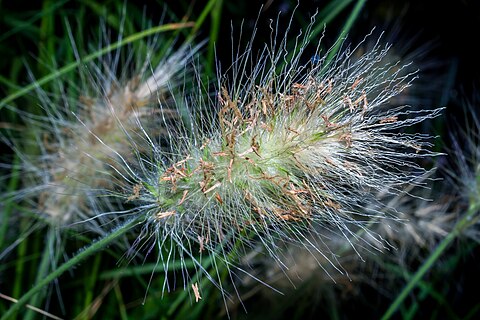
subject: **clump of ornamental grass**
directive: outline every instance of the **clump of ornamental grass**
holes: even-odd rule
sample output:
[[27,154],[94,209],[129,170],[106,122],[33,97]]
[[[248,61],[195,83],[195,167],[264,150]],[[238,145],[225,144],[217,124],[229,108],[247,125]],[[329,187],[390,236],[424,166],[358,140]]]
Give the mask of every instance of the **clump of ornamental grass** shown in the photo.
[[[205,96],[206,84],[197,76],[198,91],[174,101],[174,109],[181,110],[184,121],[165,127],[166,147],[159,142],[158,132],[149,132],[141,121],[137,121],[132,135],[124,123],[120,127],[130,146],[136,146],[136,137],[146,145],[141,152],[125,153],[118,151],[112,134],[100,136],[82,120],[82,130],[86,131],[85,141],[92,137],[100,147],[99,154],[107,154],[107,160],[114,159],[107,167],[113,169],[113,181],[98,185],[110,203],[125,204],[125,209],[95,214],[91,219],[126,219],[125,223],[58,268],[21,298],[23,303],[47,281],[52,280],[79,261],[113,241],[128,230],[139,231],[128,254],[132,257],[141,251],[157,253],[157,262],[166,272],[164,289],[169,290],[176,284],[176,278],[167,272],[176,260],[181,264],[185,288],[192,288],[196,300],[205,299],[204,284],[198,277],[203,275],[225,293],[223,282],[228,276],[233,281],[238,273],[248,273],[247,268],[240,267],[240,259],[253,250],[260,250],[284,269],[285,244],[293,244],[321,257],[337,272],[342,273],[333,249],[328,246],[329,233],[342,237],[358,255],[357,246],[383,245],[383,239],[370,228],[380,219],[396,221],[400,218],[376,197],[379,192],[392,195],[401,193],[404,188],[423,183],[428,170],[420,166],[416,160],[435,155],[428,135],[416,132],[408,133],[405,129],[438,115],[441,110],[418,110],[409,106],[383,107],[391,98],[410,86],[416,76],[415,72],[403,73],[405,66],[400,63],[381,63],[391,46],[379,43],[358,58],[358,47],[335,46],[324,52],[319,45],[312,51],[307,49],[313,40],[309,28],[303,37],[297,36],[293,49],[287,50],[288,33],[278,41],[274,40],[257,54],[249,44],[245,52],[236,54],[232,65],[225,74],[220,73],[215,96]],[[121,101],[127,90],[123,89],[119,96]]]

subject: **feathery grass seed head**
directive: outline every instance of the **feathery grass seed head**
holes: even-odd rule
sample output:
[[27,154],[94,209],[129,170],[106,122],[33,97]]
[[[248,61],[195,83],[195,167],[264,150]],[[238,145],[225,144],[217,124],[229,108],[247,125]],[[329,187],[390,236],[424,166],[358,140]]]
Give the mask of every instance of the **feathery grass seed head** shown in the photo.
[[[416,159],[433,156],[428,135],[406,133],[401,130],[438,115],[440,110],[414,110],[407,106],[384,109],[384,103],[410,85],[416,74],[403,74],[401,63],[381,65],[389,47],[378,44],[359,58],[354,58],[357,48],[346,47],[327,62],[326,55],[313,63],[304,57],[304,51],[310,41],[308,33],[302,41],[298,40],[290,56],[286,49],[287,34],[278,48],[275,43],[265,48],[255,59],[250,46],[245,53],[237,55],[230,72],[232,77],[221,77],[214,106],[217,111],[217,119],[192,115],[192,130],[184,130],[191,138],[181,138],[168,155],[153,146],[154,160],[140,161],[147,164],[136,179],[137,183],[127,191],[139,201],[138,212],[146,213],[149,228],[154,229],[164,265],[176,254],[193,258],[200,267],[200,260],[196,260],[197,250],[223,262],[232,270],[241,253],[258,241],[281,266],[282,243],[293,243],[320,253],[328,260],[335,259],[332,253],[322,252],[308,236],[312,234],[318,239],[326,236],[322,229],[342,234],[348,239],[355,239],[358,227],[369,233],[368,223],[379,218],[390,218],[375,196],[379,191],[395,194],[407,185],[415,185],[427,171],[416,163]],[[140,236],[133,250],[152,238],[146,230]],[[189,109],[209,109],[195,105]],[[197,129],[207,127],[206,133]],[[247,71],[251,61],[254,67]]]

